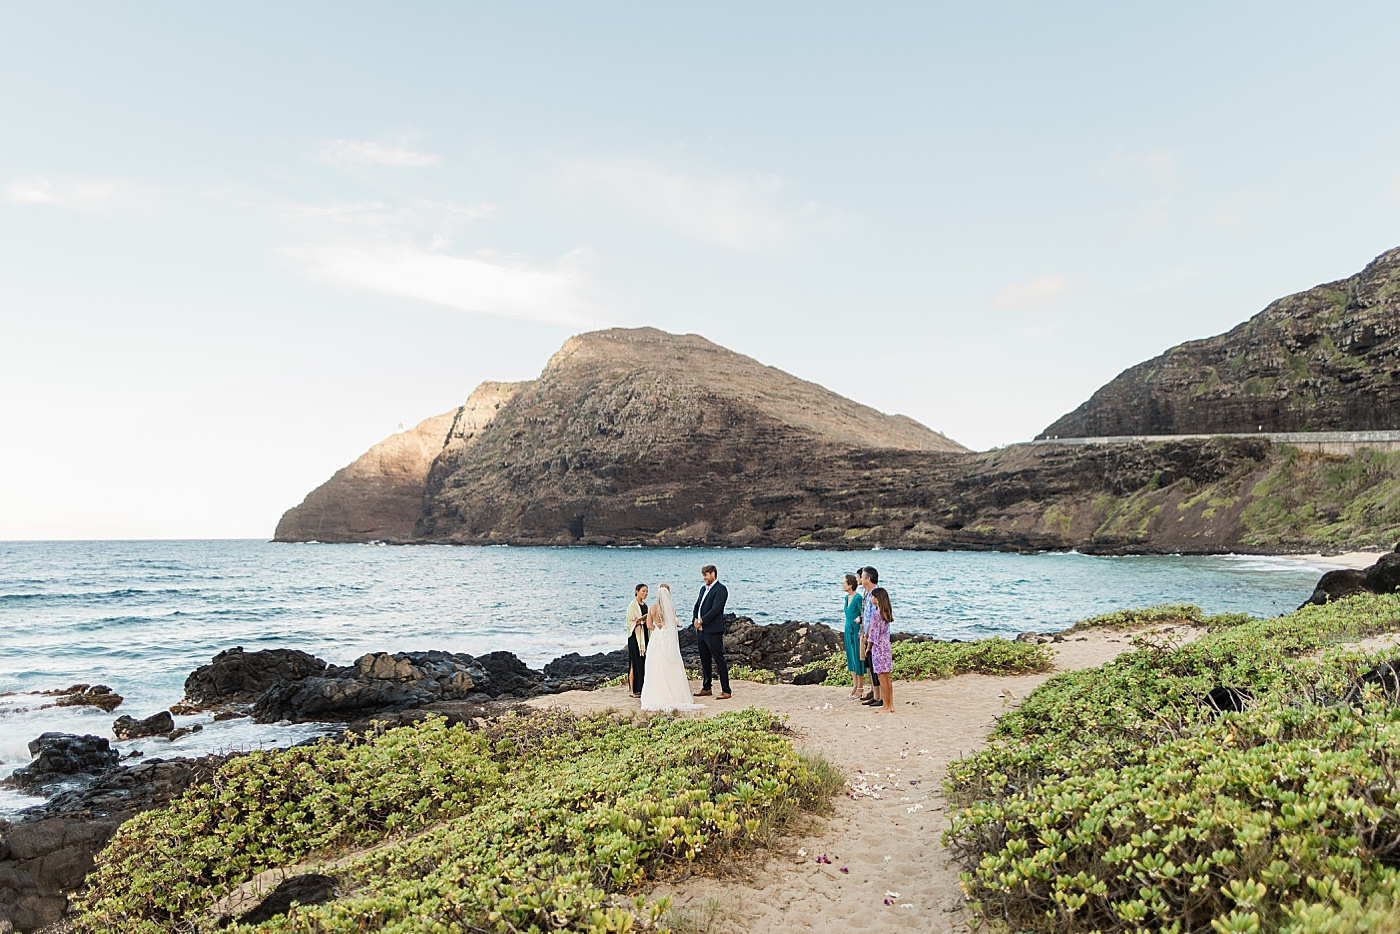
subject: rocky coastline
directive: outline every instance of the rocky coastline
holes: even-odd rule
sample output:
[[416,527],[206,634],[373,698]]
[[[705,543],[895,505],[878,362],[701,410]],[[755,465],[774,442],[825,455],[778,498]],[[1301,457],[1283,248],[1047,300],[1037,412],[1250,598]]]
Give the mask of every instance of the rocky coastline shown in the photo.
[[[334,666],[301,650],[283,648],[248,652],[233,646],[188,674],[184,698],[144,720],[122,715],[113,725],[118,738],[172,735],[173,715],[207,714],[216,720],[249,717],[265,723],[324,723],[330,734],[345,737],[372,733],[437,716],[473,727],[515,709],[529,697],[594,688],[626,673],[626,651],[562,656],[535,670],[507,651],[478,656],[436,651],[367,654],[348,666]],[[121,824],[140,812],[164,806],[185,791],[207,780],[233,754],[158,759],[124,765],[106,738],[47,732],[30,743],[31,762],[5,779],[4,785],[48,799],[0,825],[0,930],[36,931],[59,920],[103,847]],[[767,669],[776,680],[815,660],[826,658],[841,645],[841,635],[825,626],[794,621],[767,626],[731,614],[729,636],[731,664]],[[88,698],[97,709],[112,710],[111,689],[78,685],[48,694],[58,698]],[[689,665],[699,666],[694,629],[682,633],[682,653]]]
[[[595,689],[626,674],[626,651],[562,656],[535,670],[507,651],[478,656],[437,651],[369,653],[345,666],[335,666],[300,650],[285,648],[248,652],[237,646],[221,652],[187,676],[182,700],[142,721],[125,715],[113,724],[117,736],[170,736],[173,713],[207,715],[216,720],[248,717],[264,723],[322,723],[328,735],[351,739],[436,717],[477,730],[536,696]],[[30,743],[31,762],[4,780],[4,784],[48,799],[0,826],[0,930],[37,931],[60,920],[103,847],[123,823],[140,812],[161,807],[206,780],[235,753],[188,758],[150,759],[127,766],[105,738],[48,732]],[[776,682],[820,684],[828,673],[817,664],[842,651],[842,634],[824,625],[794,621],[765,625],[731,614],[726,642],[732,665],[766,670]],[[1332,571],[1323,575],[1307,604],[1326,604],[1355,594],[1400,593],[1400,553],[1385,553],[1370,569]],[[50,696],[90,699],[96,708],[111,710],[113,691],[76,685]],[[689,667],[698,665],[695,631],[689,626],[681,634],[682,653]],[[1063,641],[1057,633],[1023,633],[1017,641],[1036,644]],[[937,641],[925,636],[897,634],[896,641]]]

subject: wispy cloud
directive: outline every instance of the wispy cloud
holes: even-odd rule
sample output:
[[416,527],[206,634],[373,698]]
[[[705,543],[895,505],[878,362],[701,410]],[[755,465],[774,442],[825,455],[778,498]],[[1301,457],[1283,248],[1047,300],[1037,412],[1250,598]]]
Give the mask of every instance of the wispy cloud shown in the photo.
[[1054,301],[1070,290],[1069,278],[1064,273],[1047,273],[1022,284],[1010,284],[997,291],[993,297],[993,302],[996,306],[1009,309],[1032,309],[1044,306]]
[[596,323],[591,306],[582,296],[583,276],[577,267],[580,257],[574,253],[549,267],[487,253],[464,257],[423,249],[411,244],[309,245],[284,251],[287,257],[322,279],[345,286],[406,296],[463,310],[552,323],[587,326]]
[[436,154],[420,152],[409,147],[414,137],[402,137],[389,145],[378,142],[338,139],[330,141],[326,146],[323,153],[325,160],[335,165],[346,166],[374,166],[378,165],[402,168],[431,168],[440,166],[443,160]]
[[1163,227],[1170,219],[1169,207],[1176,192],[1186,183],[1180,169],[1180,159],[1176,153],[1162,149],[1130,150],[1121,145],[1114,148],[1107,157],[1096,165],[1097,173],[1117,186],[1132,193],[1140,202],[1132,215],[1132,226],[1139,231]]
[[383,216],[391,210],[388,204],[378,201],[358,201],[360,202],[321,204],[287,203],[279,211],[279,216],[290,219],[305,218],[372,220]]
[[45,177],[12,181],[5,188],[6,199],[14,203],[25,204],[46,204],[73,210],[88,210],[110,202],[124,191],[126,185],[110,180],[79,182],[53,183]]
[[796,202],[785,179],[771,174],[711,175],[682,171],[643,158],[576,162],[566,169],[567,179],[576,192],[600,199],[609,207],[655,226],[706,242],[741,250],[764,250],[787,241],[797,229],[808,226],[829,227],[835,223],[835,213],[812,201]]
[[1100,172],[1105,176],[1116,181],[1135,186],[1144,184],[1157,192],[1168,193],[1180,187],[1183,181],[1179,166],[1179,157],[1174,153],[1164,149],[1130,150],[1119,144],[1099,165]]

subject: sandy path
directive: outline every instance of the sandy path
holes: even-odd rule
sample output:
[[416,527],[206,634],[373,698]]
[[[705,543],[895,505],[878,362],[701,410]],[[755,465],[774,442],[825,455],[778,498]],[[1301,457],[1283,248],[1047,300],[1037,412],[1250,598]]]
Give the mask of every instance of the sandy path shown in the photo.
[[[879,786],[876,798],[853,790],[835,799],[833,815],[816,823],[809,834],[785,840],[779,849],[760,852],[741,866],[744,879],[696,878],[655,889],[700,914],[719,903],[713,932],[863,931],[868,930],[950,931],[967,929],[956,869],[939,838],[947,823],[941,785],[948,762],[982,746],[998,715],[1051,675],[1010,677],[967,675],[943,681],[896,683],[896,713],[884,715],[847,699],[849,688],[735,683],[733,700],[710,702],[704,714],[753,705],[788,715],[800,749],[823,754],[856,785]],[[1097,630],[1051,646],[1057,651],[1056,672],[1100,665],[1128,647],[1128,634]],[[535,706],[563,706],[576,711],[637,710],[637,702],[618,688],[541,697],[528,702]],[[823,854],[831,865],[815,862]]]

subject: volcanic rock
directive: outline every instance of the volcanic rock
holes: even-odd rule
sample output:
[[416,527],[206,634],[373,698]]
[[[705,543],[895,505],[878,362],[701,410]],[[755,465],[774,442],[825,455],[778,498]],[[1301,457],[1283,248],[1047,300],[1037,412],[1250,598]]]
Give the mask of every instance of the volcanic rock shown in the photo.
[[1317,584],[1313,593],[1303,605],[1320,605],[1370,591],[1366,586],[1366,575],[1364,571],[1352,569],[1339,569],[1324,573]]
[[[750,618],[727,614],[728,627],[724,635],[724,648],[727,662],[731,665],[743,665],[780,672],[829,658],[832,654],[844,650],[844,636],[824,624],[789,621],[779,624],[757,624]],[[692,623],[679,633],[683,657],[693,660],[698,658],[698,647],[695,628]]]
[[29,793],[41,793],[57,785],[94,776],[117,764],[120,757],[118,752],[111,749],[107,739],[91,735],[81,736],[56,732],[46,732],[28,743],[28,750],[34,758],[29,765],[16,770],[2,782]]
[[8,922],[19,931],[34,931],[58,920],[66,910],[68,895],[80,885],[92,867],[93,860],[121,824],[139,812],[164,805],[195,784],[206,780],[227,757],[210,756],[199,759],[150,760],[132,768],[118,766],[106,769],[84,789],[60,792],[46,803],[22,813],[20,821],[12,824],[0,821],[0,922]]
[[802,672],[794,676],[792,683],[795,685],[809,685],[820,684],[824,682],[828,676],[828,669],[823,667],[819,667],[808,671]]
[[58,696],[54,706],[93,706],[109,712],[122,704],[123,696],[114,693],[107,685],[90,686],[86,684],[75,684],[61,691],[45,691],[40,693],[49,696]]
[[124,715],[118,718],[113,725],[114,734],[118,740],[122,740],[168,734],[175,730],[173,716],[167,711],[162,711],[139,721],[130,716]]
[[[488,663],[489,655],[477,660],[468,655],[432,651],[394,654],[382,653],[367,654],[348,667],[329,667],[317,676],[277,682],[254,703],[253,712],[259,722],[296,721],[347,721],[379,712],[401,711],[444,700],[463,699],[477,690],[478,680],[491,688],[498,684],[487,666],[495,664],[513,686],[516,679],[498,659]],[[492,653],[516,660],[509,653]],[[533,673],[541,681],[538,671]]]
[[544,674],[548,688],[554,693],[569,690],[588,690],[607,680],[626,675],[629,662],[627,650],[621,649],[606,653],[596,653],[588,656],[572,653],[562,656],[545,665]]
[[1363,593],[1384,594],[1400,592],[1400,552],[1391,552],[1380,556],[1376,563],[1363,570],[1341,569],[1323,573],[1313,593],[1303,605],[1319,605]]
[[411,429],[388,437],[306,496],[302,504],[286,512],[278,524],[273,540],[339,542],[394,541],[409,540],[422,513],[424,486],[431,464],[445,450],[460,452],[470,445],[503,405],[525,384],[489,382],[481,384],[461,407],[423,421]]
[[181,712],[189,712],[232,704],[251,704],[276,683],[299,681],[322,673],[327,667],[324,661],[303,651],[287,649],[275,649],[247,652],[239,645],[215,655],[210,664],[195,669],[187,678],[185,684],[185,700],[179,707]]
[[1393,377],[1395,357],[1400,351],[1400,251],[1398,247],[1380,255],[1358,274],[1279,299],[1224,335],[1185,343],[1129,369],[1098,390],[1087,402],[1046,428],[1040,438],[1213,433],[1400,429],[1400,382]]

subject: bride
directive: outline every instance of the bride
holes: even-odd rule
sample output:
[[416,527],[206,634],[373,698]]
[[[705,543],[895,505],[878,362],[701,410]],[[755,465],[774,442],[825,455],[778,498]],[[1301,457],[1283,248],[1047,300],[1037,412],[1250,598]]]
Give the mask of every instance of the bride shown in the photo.
[[690,710],[702,709],[705,705],[693,703],[690,687],[679,648],[678,622],[669,585],[660,584],[658,598],[648,617],[647,627],[655,631],[648,644],[645,660],[645,676],[641,698],[641,709],[651,711]]

